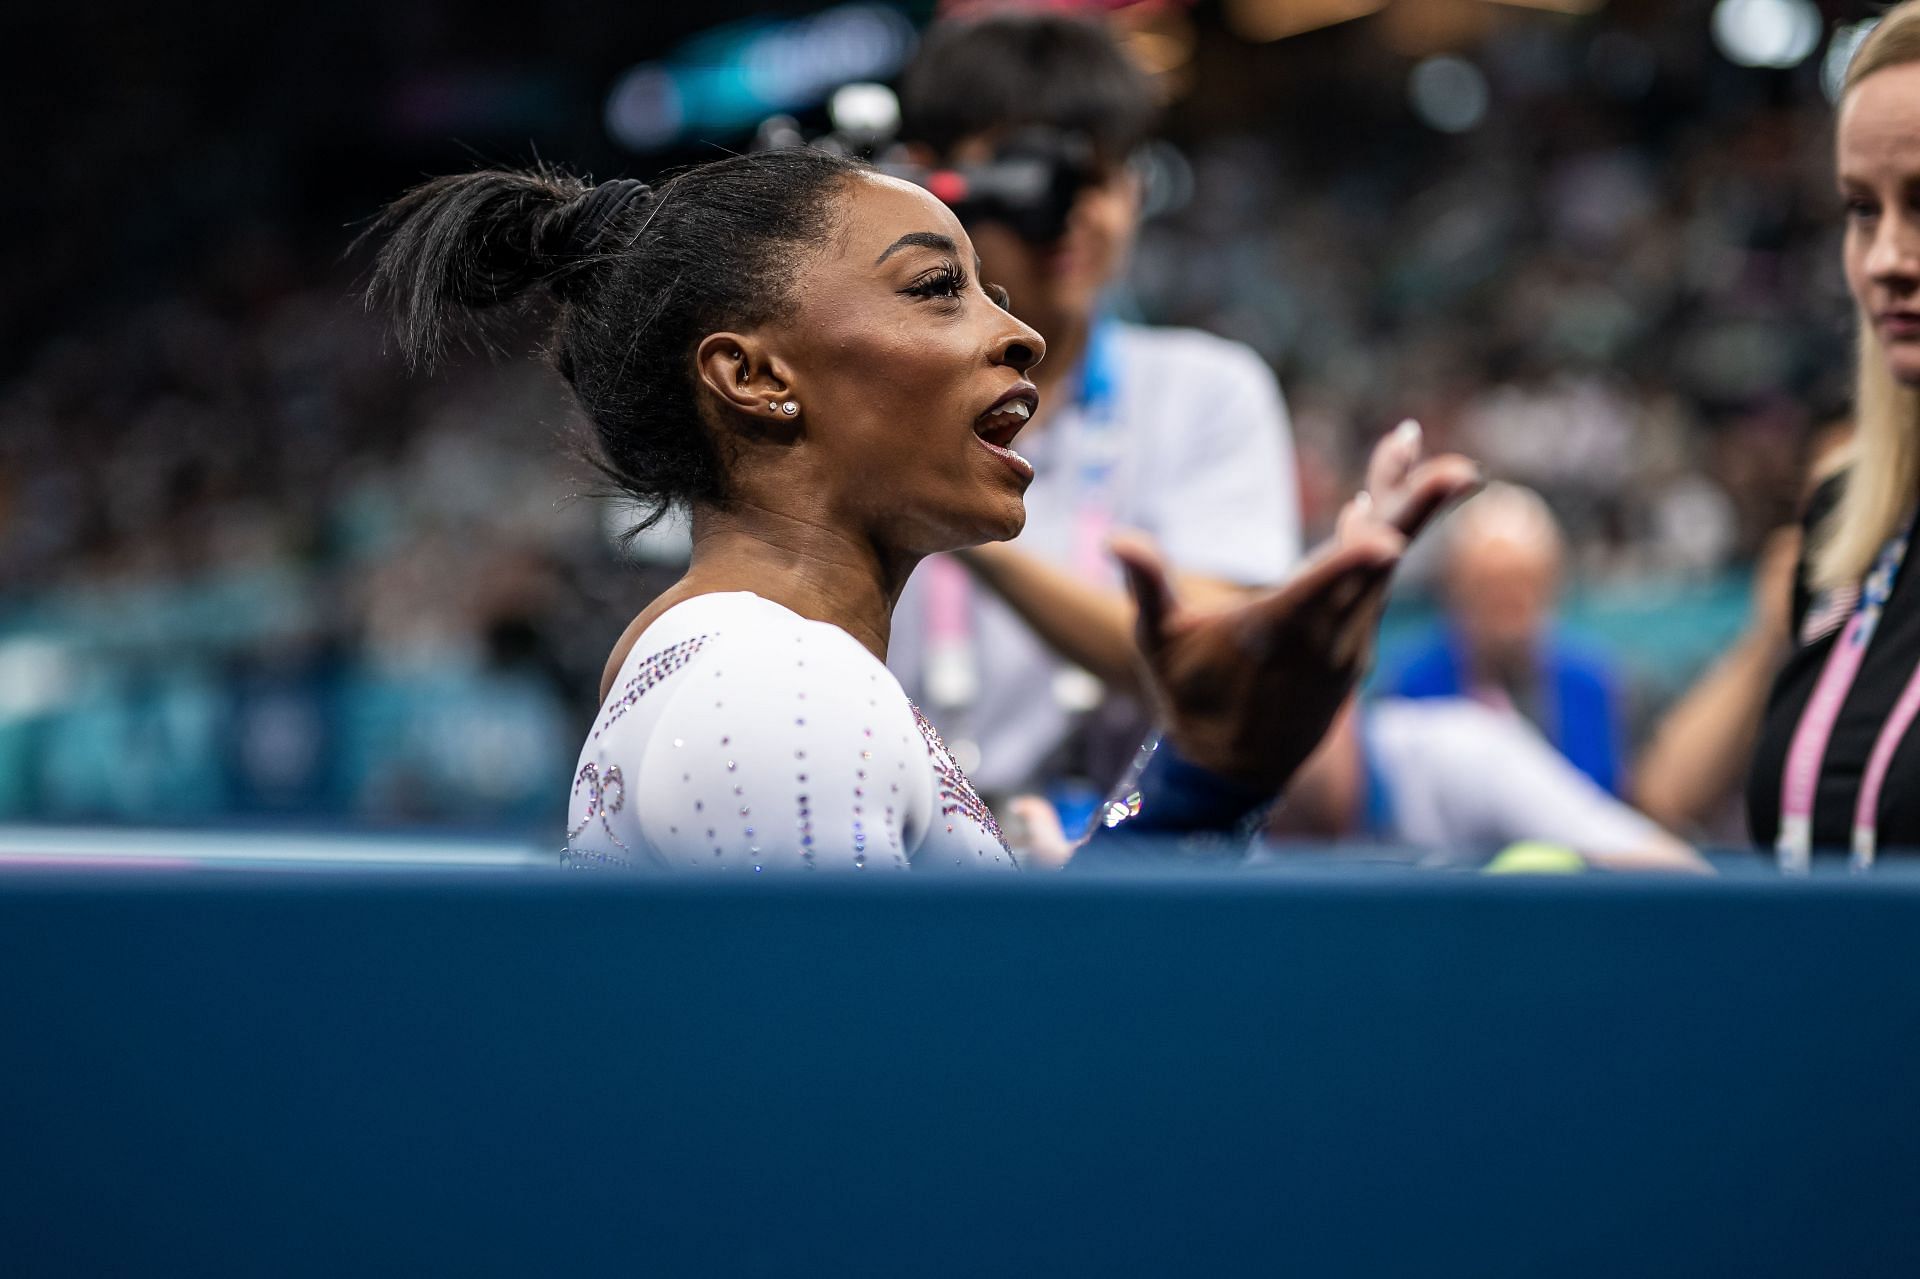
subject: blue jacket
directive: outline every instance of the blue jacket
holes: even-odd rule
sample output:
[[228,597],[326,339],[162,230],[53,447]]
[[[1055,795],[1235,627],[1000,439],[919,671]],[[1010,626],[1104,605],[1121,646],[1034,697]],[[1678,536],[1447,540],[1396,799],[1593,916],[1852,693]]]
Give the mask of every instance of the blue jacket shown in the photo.
[[[1609,661],[1552,637],[1540,651],[1541,730],[1571,763],[1611,794],[1619,794],[1623,742],[1617,678]],[[1424,647],[1387,683],[1386,690],[1396,697],[1418,698],[1469,696],[1465,647],[1457,633],[1445,629]]]

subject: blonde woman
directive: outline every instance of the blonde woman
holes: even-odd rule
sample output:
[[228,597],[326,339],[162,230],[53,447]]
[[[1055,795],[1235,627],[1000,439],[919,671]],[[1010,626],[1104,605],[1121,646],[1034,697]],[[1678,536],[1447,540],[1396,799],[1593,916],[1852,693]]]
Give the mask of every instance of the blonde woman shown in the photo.
[[1794,595],[1795,649],[1772,692],[1748,789],[1749,820],[1755,840],[1776,849],[1784,867],[1802,870],[1814,849],[1847,853],[1859,868],[1886,850],[1920,850],[1920,735],[1909,732],[1920,709],[1920,582],[1904,566],[1920,493],[1920,0],[1907,0],[1890,11],[1856,53],[1841,98],[1836,140],[1837,182],[1846,220],[1844,271],[1859,314],[1857,436],[1840,469],[1816,494],[1807,517],[1808,538]]

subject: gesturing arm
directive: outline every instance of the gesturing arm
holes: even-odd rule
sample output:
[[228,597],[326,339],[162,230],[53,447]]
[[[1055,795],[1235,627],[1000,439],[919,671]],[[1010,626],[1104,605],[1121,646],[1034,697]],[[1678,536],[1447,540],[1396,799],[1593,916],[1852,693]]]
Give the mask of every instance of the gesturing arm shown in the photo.
[[1151,816],[1154,811],[1172,811],[1178,833],[1227,832],[1272,800],[1321,738],[1366,666],[1390,576],[1408,544],[1440,509],[1478,484],[1478,468],[1456,455],[1420,462],[1421,432],[1409,422],[1375,448],[1367,489],[1344,512],[1335,539],[1283,585],[1232,608],[1199,611],[1180,603],[1154,550],[1135,541],[1115,545],[1139,605],[1139,644],[1148,680],[1167,726],[1161,755],[1142,778],[1140,813],[1111,828],[1099,828],[1087,847],[1093,852],[1135,830],[1158,834],[1168,819]]
[[[1072,663],[1088,671],[1115,691],[1136,695],[1144,692],[1134,636],[1138,608],[1124,592],[1094,583],[1008,544],[991,544],[958,553],[957,557],[977,580],[1005,601],[1050,648]],[[1179,583],[1184,600],[1196,607],[1213,607],[1246,598],[1250,591],[1232,583],[1210,577],[1182,576]]]
[[[1706,871],[1708,867],[1697,855],[1654,822],[1611,795],[1566,760],[1533,726],[1515,714],[1464,701],[1381,704],[1368,724],[1389,742],[1390,755],[1419,760],[1413,777],[1398,769],[1408,789],[1409,807],[1424,815],[1425,839],[1463,846],[1503,847],[1518,842],[1541,841],[1573,850],[1594,865],[1609,869]],[[1404,835],[1421,843],[1423,836],[1407,830]]]

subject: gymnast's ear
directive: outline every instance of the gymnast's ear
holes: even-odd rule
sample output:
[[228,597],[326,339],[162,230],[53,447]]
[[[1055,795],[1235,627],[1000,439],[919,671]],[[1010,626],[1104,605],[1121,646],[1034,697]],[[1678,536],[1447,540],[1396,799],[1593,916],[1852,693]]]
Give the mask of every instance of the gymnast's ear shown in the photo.
[[696,366],[700,382],[725,408],[758,419],[792,420],[798,413],[793,394],[793,388],[786,365],[772,354],[762,337],[721,331],[707,336],[696,350]]

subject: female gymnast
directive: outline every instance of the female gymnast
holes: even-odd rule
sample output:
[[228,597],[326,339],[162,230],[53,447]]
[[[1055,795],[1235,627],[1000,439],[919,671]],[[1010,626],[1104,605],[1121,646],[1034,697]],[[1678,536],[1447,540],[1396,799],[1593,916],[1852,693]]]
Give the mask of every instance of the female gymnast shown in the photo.
[[[969,238],[949,209],[924,190],[823,151],[796,149],[725,158],[681,172],[656,190],[631,179],[594,186],[551,172],[484,171],[433,180],[395,202],[374,229],[383,239],[369,296],[391,311],[400,344],[413,363],[430,365],[452,336],[494,309],[543,298],[552,304],[551,360],[579,400],[605,474],[655,516],[676,505],[690,509],[695,549],[686,576],[639,612],[615,645],[573,781],[567,857],[571,863],[722,869],[1010,868],[1016,864],[988,808],[884,666],[893,603],[921,557],[1018,534],[1032,469],[1011,446],[1039,402],[1028,376],[1046,344],[979,275]],[[1164,833],[1226,827],[1272,798],[1324,731],[1366,659],[1385,586],[1408,538],[1477,479],[1464,458],[1421,459],[1418,427],[1405,426],[1376,448],[1367,489],[1344,512],[1336,538],[1280,589],[1227,610],[1201,612],[1174,599],[1153,549],[1136,539],[1115,545],[1139,605],[1141,658],[1167,730],[1132,826]]]

